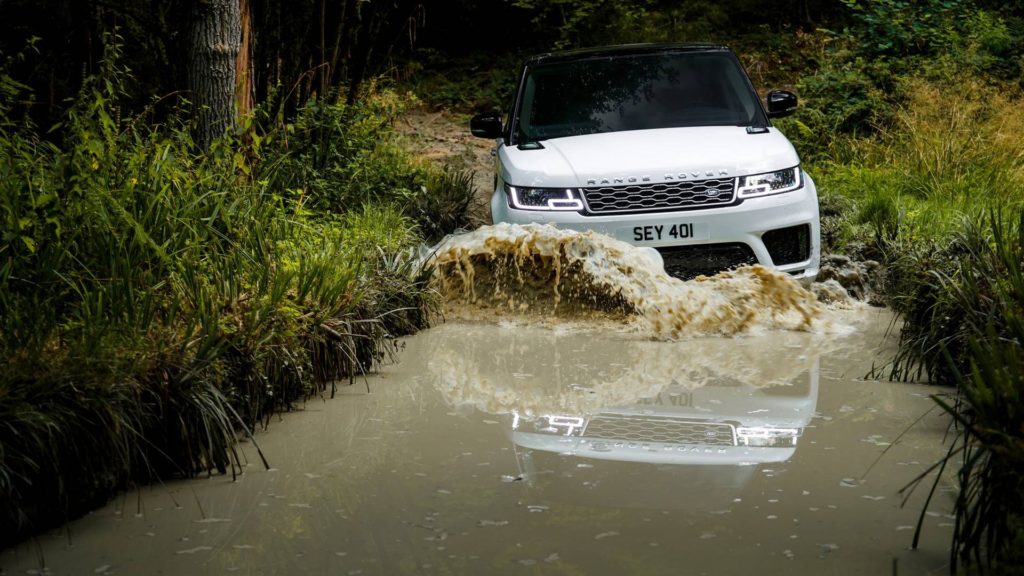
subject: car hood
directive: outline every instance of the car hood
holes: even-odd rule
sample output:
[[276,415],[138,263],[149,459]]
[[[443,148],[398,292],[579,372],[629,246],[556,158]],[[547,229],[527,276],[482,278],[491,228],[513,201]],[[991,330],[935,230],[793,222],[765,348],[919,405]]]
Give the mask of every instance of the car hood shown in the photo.
[[545,140],[540,149],[521,149],[514,146],[500,148],[503,181],[512,185],[546,187],[574,187],[682,180],[744,176],[788,168],[799,164],[799,157],[789,141],[777,130],[771,127],[766,133],[748,134],[745,127],[690,127],[593,134]]

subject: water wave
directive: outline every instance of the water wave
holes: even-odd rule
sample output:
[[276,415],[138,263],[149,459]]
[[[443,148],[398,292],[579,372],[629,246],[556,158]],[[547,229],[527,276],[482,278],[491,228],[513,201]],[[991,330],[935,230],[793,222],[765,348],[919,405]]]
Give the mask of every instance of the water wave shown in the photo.
[[622,318],[636,329],[654,338],[670,340],[702,335],[732,335],[760,329],[814,331],[828,328],[822,318],[824,308],[813,294],[788,275],[759,265],[747,266],[713,276],[684,281],[669,276],[648,251],[600,234],[560,229],[549,225],[498,224],[446,239],[427,262],[435,268],[434,285],[447,304],[446,313],[457,318],[478,319],[482,316],[518,314],[577,316],[591,314]]

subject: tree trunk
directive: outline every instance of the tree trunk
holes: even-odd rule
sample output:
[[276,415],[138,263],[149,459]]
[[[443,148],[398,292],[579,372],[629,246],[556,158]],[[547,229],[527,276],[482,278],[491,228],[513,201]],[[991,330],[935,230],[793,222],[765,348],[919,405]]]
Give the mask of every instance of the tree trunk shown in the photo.
[[253,110],[255,97],[252,68],[252,17],[250,0],[239,0],[240,22],[241,26],[240,47],[236,63],[236,78],[235,83],[238,112],[240,117],[247,117]]
[[236,61],[238,56],[241,37],[241,24],[239,0],[193,0],[193,15],[189,41],[189,84],[196,115],[195,141],[203,150],[207,149],[213,141],[235,126],[237,115],[235,101]]

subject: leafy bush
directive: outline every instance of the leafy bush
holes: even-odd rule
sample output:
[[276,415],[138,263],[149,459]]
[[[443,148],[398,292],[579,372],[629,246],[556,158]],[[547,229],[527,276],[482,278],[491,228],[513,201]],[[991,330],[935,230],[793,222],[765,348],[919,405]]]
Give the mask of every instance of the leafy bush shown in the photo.
[[285,125],[276,139],[265,143],[267,179],[273,188],[293,191],[310,209],[340,213],[360,209],[364,203],[393,201],[406,192],[416,189],[422,177],[420,170],[389,137],[393,121],[406,107],[406,101],[393,91],[371,91],[365,99],[349,106],[339,95],[329,95],[321,99],[311,99],[299,109],[293,122]]
[[[288,158],[272,149],[290,133],[255,134],[250,147],[224,140],[200,155],[181,120],[150,127],[145,116],[126,120],[117,106],[126,72],[117,65],[117,46],[112,44],[100,75],[88,78],[60,128],[61,144],[46,144],[31,123],[0,119],[0,528],[1,545],[102,502],[115,488],[160,477],[242,469],[234,441],[299,399],[333,390],[336,382],[363,374],[391,353],[394,336],[410,333],[426,325],[425,277],[409,250],[419,241],[411,222],[392,207],[362,208],[344,218],[318,212],[287,188]],[[381,165],[359,161],[375,143],[375,120],[369,112],[346,119],[350,132],[330,123],[338,117],[320,114],[316,119],[328,123],[321,132],[307,119],[308,159],[329,175],[336,166],[314,155],[335,145],[330,135],[352,136],[338,145],[361,171],[382,170]],[[0,110],[9,110],[21,87],[0,70]],[[365,174],[365,182],[390,178]]]
[[340,214],[358,212],[368,205],[388,205],[408,217],[428,240],[435,240],[469,224],[468,210],[473,197],[472,175],[449,167],[435,168],[424,165],[411,157],[395,138],[393,123],[411,101],[389,90],[377,90],[372,86],[365,99],[349,106],[339,99],[323,101],[311,100],[300,109],[294,123],[286,126],[281,136],[273,135],[262,144],[266,158],[263,177],[272,188],[286,191],[293,208]]
[[431,242],[436,242],[448,234],[469,227],[473,216],[472,207],[475,191],[472,173],[446,167],[429,171],[425,183],[418,193],[410,195],[407,201],[407,211],[414,220],[419,223],[419,228],[424,238]]

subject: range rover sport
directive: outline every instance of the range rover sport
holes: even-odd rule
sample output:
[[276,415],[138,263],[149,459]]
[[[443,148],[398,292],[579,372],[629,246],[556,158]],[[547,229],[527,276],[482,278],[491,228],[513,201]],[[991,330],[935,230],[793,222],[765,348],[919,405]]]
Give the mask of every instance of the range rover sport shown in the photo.
[[820,258],[818,201],[814,183],[802,169],[795,148],[769,121],[793,113],[797,97],[786,91],[771,91],[764,106],[736,56],[726,46],[675,44],[621,46],[537,55],[525,61],[512,108],[504,123],[497,113],[475,115],[470,124],[473,135],[497,140],[495,189],[490,204],[494,223],[550,223],[563,228],[596,231],[633,244],[658,250],[669,275],[685,278],[758,262],[810,283],[818,272]]

